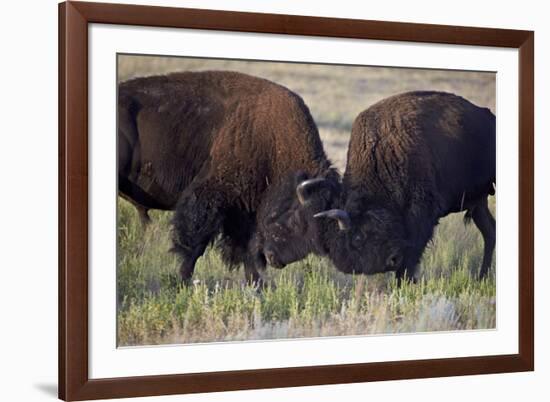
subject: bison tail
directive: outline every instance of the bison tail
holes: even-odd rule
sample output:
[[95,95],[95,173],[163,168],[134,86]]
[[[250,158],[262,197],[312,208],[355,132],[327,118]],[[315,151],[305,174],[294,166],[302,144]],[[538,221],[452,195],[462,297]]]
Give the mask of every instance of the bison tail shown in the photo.
[[496,191],[496,180],[494,180],[490,185],[489,190],[489,194],[491,195],[495,195]]

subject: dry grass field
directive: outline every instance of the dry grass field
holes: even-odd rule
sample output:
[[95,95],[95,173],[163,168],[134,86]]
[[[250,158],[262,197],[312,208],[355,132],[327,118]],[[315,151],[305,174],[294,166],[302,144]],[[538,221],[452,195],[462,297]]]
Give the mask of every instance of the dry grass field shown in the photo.
[[[118,346],[286,338],[495,328],[496,315],[495,262],[490,276],[484,281],[475,280],[474,274],[481,263],[483,242],[475,226],[464,227],[461,214],[454,214],[442,220],[430,245],[422,259],[419,283],[397,287],[392,274],[367,277],[341,274],[334,269],[328,260],[311,256],[282,270],[269,269],[264,273],[271,286],[261,292],[244,284],[242,270],[228,271],[213,248],[198,260],[192,287],[177,286],[177,258],[170,253],[170,213],[157,211],[152,214],[153,222],[144,232],[133,206],[118,198],[118,269],[117,273],[118,313]],[[495,113],[496,80],[493,73],[363,67],[136,56],[119,56],[118,65],[119,82],[134,77],[188,70],[234,70],[262,77],[286,86],[303,97],[317,123],[326,152],[337,168],[343,173],[351,125],[356,115],[372,104],[388,96],[411,90],[442,90],[460,95],[480,106],[488,107]],[[490,198],[491,209],[495,212],[495,198]]]

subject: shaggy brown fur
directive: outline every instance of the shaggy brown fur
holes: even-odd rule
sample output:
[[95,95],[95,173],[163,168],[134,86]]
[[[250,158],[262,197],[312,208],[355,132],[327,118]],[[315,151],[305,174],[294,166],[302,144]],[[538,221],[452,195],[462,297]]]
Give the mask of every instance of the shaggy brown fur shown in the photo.
[[[371,236],[380,241],[380,249],[376,252],[369,247],[362,250],[380,258],[363,261],[368,266],[377,263],[388,268],[387,260],[393,255],[401,264],[400,275],[406,268],[411,276],[440,218],[454,212],[467,211],[483,234],[486,245],[485,257],[480,272],[481,277],[485,275],[489,267],[494,247],[495,225],[487,206],[487,196],[494,193],[496,160],[495,116],[486,108],[481,108],[456,95],[438,92],[411,92],[386,99],[372,106],[357,117],[352,130],[344,183],[346,194],[345,210],[360,216],[363,209],[381,217],[387,214],[397,221],[394,234],[382,228],[378,234],[376,228],[384,223],[367,222]],[[396,245],[390,245],[399,239],[401,243]]]
[[174,250],[182,257],[181,274],[184,280],[191,278],[196,260],[218,233],[222,235],[221,244],[228,264],[244,263],[248,280],[259,281],[257,269],[265,266],[261,242],[262,236],[256,233],[256,214],[260,206],[276,194],[283,181],[294,180],[294,172],[300,170],[316,176],[333,175],[323,149],[316,126],[307,107],[299,96],[283,87],[266,80],[234,72],[220,71],[189,72],[135,79],[120,84],[118,101],[119,121],[119,192],[137,206],[144,221],[148,221],[147,208],[176,210],[173,221],[174,229]]

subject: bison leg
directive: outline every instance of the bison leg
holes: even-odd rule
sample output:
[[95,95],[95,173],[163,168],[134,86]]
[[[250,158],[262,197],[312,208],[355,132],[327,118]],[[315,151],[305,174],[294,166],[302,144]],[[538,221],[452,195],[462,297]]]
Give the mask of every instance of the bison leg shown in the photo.
[[149,208],[146,207],[140,204],[130,197],[124,193],[120,191],[119,190],[119,195],[124,199],[133,205],[136,209],[138,213],[142,227],[145,228],[151,221],[151,219],[148,214]]
[[172,222],[173,226],[173,250],[181,257],[180,276],[183,283],[187,283],[192,279],[196,261],[204,252],[207,246],[214,238],[219,231],[223,220],[223,193],[205,183],[191,187],[183,193],[177,205]]
[[473,208],[471,214],[474,222],[482,234],[484,241],[484,255],[482,264],[479,273],[479,278],[485,278],[491,265],[493,252],[495,247],[496,239],[496,222],[489,209],[487,203],[487,198],[485,198]]
[[262,255],[258,254],[250,254],[250,257],[245,260],[244,264],[244,268],[245,278],[248,284],[253,286],[257,286],[260,290],[265,284],[258,270],[264,270],[266,266],[265,260]]
[[416,283],[417,281],[416,276],[417,266],[415,266],[411,269],[401,269],[397,271],[396,272],[397,285],[401,287],[403,280],[409,281],[412,283]]
[[207,243],[206,244],[200,245],[192,249],[185,250],[180,246],[176,247],[175,245],[174,249],[179,255],[182,261],[180,265],[180,269],[179,272],[181,281],[186,285],[190,283],[194,272],[196,262],[199,257],[203,254],[205,249],[206,249]]
[[262,279],[259,273],[254,264],[246,263],[244,265],[245,276],[247,283],[254,286],[254,285],[258,285],[258,286],[262,285]]
[[151,222],[151,218],[148,214],[148,209],[144,207],[136,205],[136,208],[138,212],[141,224],[143,228],[147,227]]

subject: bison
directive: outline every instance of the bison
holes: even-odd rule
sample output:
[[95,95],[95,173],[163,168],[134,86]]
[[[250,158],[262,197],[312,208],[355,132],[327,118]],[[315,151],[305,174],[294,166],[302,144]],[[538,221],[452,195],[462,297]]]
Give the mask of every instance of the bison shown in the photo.
[[[270,263],[279,267],[302,258],[310,252],[328,256],[339,271],[371,274],[395,270],[399,283],[403,278],[414,279],[418,263],[439,219],[453,212],[466,211],[465,220],[473,220],[484,238],[484,255],[479,274],[480,278],[486,276],[491,263],[495,242],[495,221],[487,205],[487,197],[495,192],[495,117],[489,109],[476,106],[463,98],[449,93],[425,91],[404,93],[382,100],[361,113],[354,121],[348,152],[347,164],[342,184],[330,178],[311,176],[305,173],[298,174],[303,180],[294,191],[279,194],[279,198],[287,197],[287,210],[279,210],[278,216],[263,220],[264,254]],[[278,200],[276,205],[266,207],[272,211],[286,204]]]
[[187,72],[133,79],[120,84],[118,90],[118,183],[120,195],[129,200],[137,207],[143,221],[148,222],[148,209],[175,210],[173,218],[173,249],[181,258],[180,276],[187,282],[192,276],[196,260],[202,255],[208,244],[218,238],[224,261],[229,265],[244,264],[246,278],[251,282],[260,282],[259,270],[266,267],[262,235],[257,224],[259,211],[268,212],[264,205],[276,205],[278,194],[289,186],[296,187],[294,172],[301,170],[312,176],[332,179],[338,176],[324,152],[317,128],[306,105],[300,97],[288,89],[267,80],[235,72],[221,71]]

